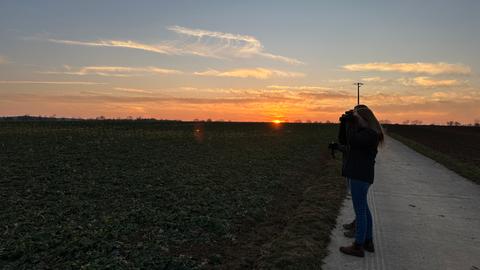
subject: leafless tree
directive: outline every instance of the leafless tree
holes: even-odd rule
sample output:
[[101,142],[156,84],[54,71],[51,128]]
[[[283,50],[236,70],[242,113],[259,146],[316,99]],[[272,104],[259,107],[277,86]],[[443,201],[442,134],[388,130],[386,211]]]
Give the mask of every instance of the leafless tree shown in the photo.
[[449,126],[461,126],[461,123],[457,121],[448,121],[447,124]]
[[480,119],[475,119],[474,122],[474,126],[476,127],[480,126]]
[[422,121],[420,120],[412,120],[411,123],[413,125],[421,125],[422,123]]

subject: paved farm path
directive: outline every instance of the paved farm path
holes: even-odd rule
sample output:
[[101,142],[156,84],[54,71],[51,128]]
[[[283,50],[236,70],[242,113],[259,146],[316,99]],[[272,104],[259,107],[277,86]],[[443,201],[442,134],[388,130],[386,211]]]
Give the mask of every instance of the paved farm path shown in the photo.
[[480,270],[480,186],[467,180],[434,161],[414,151],[388,136],[386,146],[380,149],[377,157],[375,182],[369,192],[369,204],[374,220],[374,238],[376,253],[366,253],[366,258],[358,258],[342,254],[338,250],[339,246],[348,244],[353,241],[344,237],[341,224],[350,222],[354,216],[350,199],[346,199],[335,228],[332,233],[332,240],[329,247],[329,254],[325,260],[324,269],[376,269],[395,270],[399,269],[432,270],[450,269],[455,270]]

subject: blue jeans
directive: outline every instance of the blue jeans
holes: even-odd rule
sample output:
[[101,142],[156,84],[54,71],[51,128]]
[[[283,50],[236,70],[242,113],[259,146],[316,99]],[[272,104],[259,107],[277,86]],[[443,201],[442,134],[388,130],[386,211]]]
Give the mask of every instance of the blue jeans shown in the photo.
[[356,218],[356,229],[355,240],[357,244],[363,245],[365,242],[365,240],[369,240],[373,238],[372,231],[372,218],[371,213],[368,206],[367,200],[367,196],[370,185],[370,183],[363,181],[350,178],[350,185],[354,210]]

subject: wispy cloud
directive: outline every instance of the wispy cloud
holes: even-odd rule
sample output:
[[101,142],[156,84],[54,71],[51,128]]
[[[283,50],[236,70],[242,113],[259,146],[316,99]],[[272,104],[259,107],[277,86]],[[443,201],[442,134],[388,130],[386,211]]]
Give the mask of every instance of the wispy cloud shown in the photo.
[[252,36],[189,28],[178,26],[171,26],[166,28],[182,36],[191,37],[183,40],[164,41],[157,44],[148,44],[137,41],[129,40],[113,40],[105,39],[94,41],[85,41],[58,39],[47,39],[51,42],[69,45],[74,45],[94,47],[114,47],[134,49],[169,55],[194,55],[215,58],[250,58],[256,56],[284,62],[291,64],[304,64],[301,60],[274,54],[265,51],[263,45],[259,40]]
[[471,90],[451,91],[439,91],[432,93],[431,98],[435,101],[439,101],[454,100],[463,102],[470,101],[480,102],[480,91],[472,89]]
[[438,79],[433,79],[429,77],[423,76],[419,77],[411,78],[401,78],[397,80],[404,85],[409,86],[413,86],[434,87],[449,86],[453,86],[461,84],[458,80],[454,79],[446,79],[442,80]]
[[353,79],[347,78],[341,78],[339,79],[333,79],[327,80],[327,82],[332,83],[348,83],[353,82]]
[[148,94],[154,93],[153,92],[149,90],[133,88],[115,87],[114,90],[121,91],[121,92],[143,94],[141,93]]
[[270,89],[289,90],[329,90],[332,88],[320,86],[293,86],[275,85],[270,85],[266,87]]
[[97,75],[101,76],[122,77],[127,77],[148,75],[157,74],[180,74],[183,72],[176,70],[149,66],[147,67],[136,67],[114,66],[89,66],[78,68],[73,68],[69,66],[64,66],[64,70],[60,71],[44,71],[39,73],[48,74],[56,74],[79,75],[81,76],[86,75]]
[[314,91],[316,92],[308,91],[304,91],[306,92],[301,92],[298,94],[300,97],[309,99],[314,100],[334,99],[339,100],[346,100],[354,98],[355,96],[351,94],[344,91]]
[[188,98],[174,97],[152,96],[128,96],[110,95],[92,94],[90,93],[86,95],[56,95],[44,96],[33,94],[21,94],[14,96],[22,99],[25,101],[33,101],[35,100],[44,102],[49,101],[72,103],[103,103],[107,102],[118,103],[152,103],[159,104],[157,103],[190,104],[220,104],[263,103],[278,102],[286,100],[282,97],[272,98],[242,97],[220,98]]
[[434,63],[424,63],[420,62],[414,63],[399,63],[377,62],[372,63],[356,64],[343,65],[343,69],[351,71],[373,71],[390,72],[413,73],[421,73],[433,75],[444,74],[470,74],[472,69],[468,66],[460,64],[451,64],[442,62]]
[[380,77],[365,77],[367,78],[362,78],[362,81],[369,82],[384,82],[388,81],[388,79]]
[[1,55],[0,56],[0,64],[6,64],[8,62],[5,56]]
[[195,75],[204,76],[229,77],[246,78],[266,79],[274,77],[284,77],[289,78],[304,77],[306,74],[295,72],[283,71],[279,70],[263,68],[253,68],[249,69],[237,69],[226,71],[220,71],[212,69],[207,70],[202,72],[194,72]]
[[172,46],[167,44],[163,44],[151,45],[129,40],[109,40],[87,41],[66,40],[60,39],[47,39],[51,42],[64,44],[69,45],[77,45],[95,47],[115,47],[135,49],[153,52],[163,54],[181,54],[181,50],[178,49]]
[[102,85],[106,83],[103,83],[95,82],[75,81],[25,81],[13,80],[11,81],[0,81],[0,84],[45,84],[64,85]]
[[197,87],[187,86],[183,86],[185,87],[181,87],[178,89],[189,91],[193,91],[198,89]]
[[[204,54],[219,54],[220,57],[223,54],[232,55],[236,57],[246,57],[259,56],[285,62],[292,64],[305,64],[301,61],[296,59],[270,53],[264,51],[264,47],[259,40],[252,36],[220,32],[197,29],[192,29],[179,26],[173,26],[166,28],[168,29],[182,35],[192,36],[198,38],[198,41],[205,41],[205,38],[211,38],[216,39],[217,43],[208,43],[198,44],[190,48],[197,48],[192,51],[200,50]],[[211,53],[211,47],[213,46],[215,50]]]

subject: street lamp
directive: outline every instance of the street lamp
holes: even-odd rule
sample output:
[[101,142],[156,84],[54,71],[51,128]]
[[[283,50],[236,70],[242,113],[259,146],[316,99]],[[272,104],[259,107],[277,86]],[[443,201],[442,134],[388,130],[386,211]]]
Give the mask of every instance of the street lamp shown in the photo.
[[357,82],[353,84],[357,86],[357,105],[361,104],[360,103],[359,101],[360,99],[360,88],[363,84],[364,86],[364,84],[360,82]]

